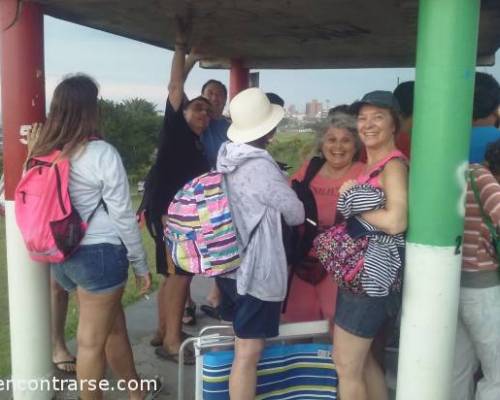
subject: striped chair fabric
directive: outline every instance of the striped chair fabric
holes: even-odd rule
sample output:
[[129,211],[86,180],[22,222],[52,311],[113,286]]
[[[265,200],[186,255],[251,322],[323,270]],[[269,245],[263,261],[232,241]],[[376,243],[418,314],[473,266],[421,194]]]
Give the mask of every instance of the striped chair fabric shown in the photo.
[[[258,365],[257,395],[256,400],[293,400],[319,399],[332,400],[337,399],[337,386],[338,380],[335,368],[331,356],[332,346],[327,344],[296,344],[292,345],[274,345],[266,348]],[[233,351],[207,352],[203,357],[203,400],[229,400],[228,381],[234,355]]]

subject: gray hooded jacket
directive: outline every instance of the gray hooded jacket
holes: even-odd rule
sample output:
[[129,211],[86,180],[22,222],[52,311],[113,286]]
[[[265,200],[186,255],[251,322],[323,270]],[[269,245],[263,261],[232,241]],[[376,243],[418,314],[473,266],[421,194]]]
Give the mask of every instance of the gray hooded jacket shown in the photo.
[[281,222],[282,215],[288,225],[298,225],[303,223],[305,217],[303,205],[289,185],[285,176],[267,151],[245,144],[226,142],[221,146],[217,161],[217,170],[225,174],[228,194],[234,223],[238,233],[241,249],[245,249],[240,267],[236,272],[238,294],[242,295],[249,294],[263,301],[281,301],[285,298],[287,281],[287,267],[285,251],[283,245]]

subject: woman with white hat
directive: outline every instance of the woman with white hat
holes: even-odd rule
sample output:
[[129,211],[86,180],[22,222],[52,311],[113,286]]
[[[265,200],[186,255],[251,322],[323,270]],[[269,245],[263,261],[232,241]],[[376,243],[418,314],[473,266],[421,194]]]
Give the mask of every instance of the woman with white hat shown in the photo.
[[245,249],[240,267],[233,278],[216,279],[223,296],[225,319],[232,319],[236,337],[235,346],[235,358],[232,366],[229,385],[231,399],[245,400],[255,399],[256,379],[256,368],[266,338],[278,336],[281,304],[286,295],[287,277],[287,265],[281,230],[281,216],[290,226],[304,223],[304,208],[276,163],[265,149],[275,132],[276,127],[283,117],[284,111],[282,107],[270,103],[264,92],[257,88],[252,88],[239,93],[229,105],[232,123],[228,130],[229,142],[223,143],[217,159],[217,170],[225,174],[233,221],[237,230],[241,248]]

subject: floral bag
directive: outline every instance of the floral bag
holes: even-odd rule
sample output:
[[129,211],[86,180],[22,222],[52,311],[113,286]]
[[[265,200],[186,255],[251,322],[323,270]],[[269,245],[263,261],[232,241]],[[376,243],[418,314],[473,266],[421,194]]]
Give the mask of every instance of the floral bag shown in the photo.
[[316,237],[314,244],[316,255],[325,269],[332,274],[336,282],[340,288],[347,289],[353,293],[358,294],[364,293],[361,281],[361,276],[363,271],[364,257],[365,252],[368,246],[368,237],[365,236],[354,240],[349,234],[347,230],[347,223],[343,222],[334,226]]

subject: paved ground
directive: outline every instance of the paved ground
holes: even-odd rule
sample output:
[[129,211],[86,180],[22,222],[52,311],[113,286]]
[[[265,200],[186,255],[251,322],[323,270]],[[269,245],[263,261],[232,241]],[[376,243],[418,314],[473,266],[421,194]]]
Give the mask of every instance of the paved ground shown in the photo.
[[[177,399],[177,364],[159,359],[154,353],[154,348],[148,344],[157,327],[156,302],[156,293],[147,300],[142,300],[130,306],[126,310],[127,327],[133,350],[137,370],[141,376],[148,379],[158,375],[163,379],[164,387],[157,400],[170,400]],[[197,334],[202,327],[217,324],[217,321],[207,317],[199,310],[199,306],[204,303],[210,287],[209,279],[195,278],[192,285],[192,296],[197,305],[197,325],[193,327],[183,327],[186,332],[193,335]],[[185,400],[194,400],[194,366],[185,366],[185,381],[184,388]],[[106,399],[113,400],[127,399],[123,392],[107,392]],[[62,393],[57,395],[56,400],[77,399],[74,394]]]
[[[157,375],[163,379],[164,386],[157,400],[172,400],[177,399],[177,364],[159,359],[154,353],[154,348],[148,344],[157,326],[156,305],[156,293],[147,300],[142,300],[126,309],[127,326],[133,349],[137,369],[140,375],[146,378],[151,378]],[[198,304],[197,315],[198,324],[194,327],[185,327],[185,331],[193,335],[197,334],[202,327],[217,324],[218,321],[208,318],[199,310],[199,306],[204,303],[210,287],[210,280],[195,277],[193,281],[192,292],[194,301]],[[194,366],[185,367],[184,400],[194,400]],[[111,400],[123,400],[127,398],[124,392],[115,391],[106,393],[105,398]],[[78,400],[76,393],[56,393],[55,400]],[[394,373],[388,373],[389,385],[394,386]],[[6,400],[11,397],[6,393],[0,393],[0,400]],[[73,340],[69,345],[74,351],[75,344]],[[391,364],[395,363],[392,358]]]

